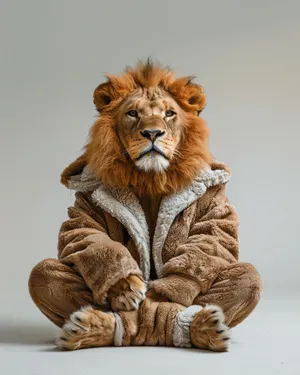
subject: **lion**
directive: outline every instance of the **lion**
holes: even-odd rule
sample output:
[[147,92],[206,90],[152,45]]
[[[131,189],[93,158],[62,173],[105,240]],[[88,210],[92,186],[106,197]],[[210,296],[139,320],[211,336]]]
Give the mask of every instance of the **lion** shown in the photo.
[[29,288],[32,299],[43,314],[62,329],[56,345],[62,349],[71,350],[89,347],[140,345],[159,345],[202,348],[217,351],[227,351],[232,328],[241,322],[252,312],[259,301],[262,288],[259,274],[251,264],[239,262],[238,218],[224,191],[231,176],[229,168],[213,159],[208,146],[209,129],[201,115],[206,103],[206,96],[203,87],[195,82],[193,76],[177,77],[172,70],[149,60],[126,69],[121,76],[107,75],[107,80],[94,90],[94,103],[99,115],[91,129],[83,154],[63,171],[60,181],[67,187],[76,191],[74,205],[68,209],[68,219],[62,224],[58,238],[58,259],[47,259],[34,266],[29,279]]

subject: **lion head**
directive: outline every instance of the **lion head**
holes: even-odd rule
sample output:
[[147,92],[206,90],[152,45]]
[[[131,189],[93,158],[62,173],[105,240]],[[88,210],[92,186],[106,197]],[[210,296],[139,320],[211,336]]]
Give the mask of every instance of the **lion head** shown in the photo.
[[199,115],[205,105],[206,99],[203,88],[193,82],[193,77],[176,78],[172,71],[157,64],[148,61],[144,63],[140,63],[134,68],[127,68],[121,76],[107,75],[107,82],[98,86],[94,92],[94,102],[100,114],[90,132],[90,139],[86,147],[85,156],[89,165],[100,179],[109,186],[122,187],[131,186],[138,195],[155,195],[170,194],[187,186],[204,167],[211,162],[211,156],[208,149],[208,129],[204,121]]

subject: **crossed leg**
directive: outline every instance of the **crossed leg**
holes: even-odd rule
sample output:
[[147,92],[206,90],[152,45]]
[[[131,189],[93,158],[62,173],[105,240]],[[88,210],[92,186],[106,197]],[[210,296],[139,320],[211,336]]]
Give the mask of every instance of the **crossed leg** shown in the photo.
[[196,305],[204,305],[212,303],[221,307],[225,316],[225,321],[228,326],[233,327],[243,321],[254,309],[260,300],[262,289],[262,285],[260,276],[252,264],[244,263],[238,263],[232,265],[221,271],[217,278],[210,289],[207,294],[197,296],[193,302]]
[[45,259],[34,267],[30,275],[29,282],[29,292],[34,302],[44,315],[55,324],[60,327],[67,321],[72,313],[78,310],[83,306],[92,305],[94,301],[91,290],[87,287],[82,277],[71,267],[63,263],[56,259]]
[[191,307],[186,309],[182,305],[157,300],[152,296],[143,302],[138,310],[116,314],[101,311],[94,307],[92,293],[86,286],[83,279],[70,267],[54,259],[47,259],[36,266],[32,271],[29,282],[29,287],[32,298],[41,311],[53,322],[63,328],[58,346],[67,349],[76,349],[85,347],[115,345],[140,345],[193,346],[215,350],[227,350],[229,336],[228,326],[232,327],[244,320],[251,312],[259,301],[261,286],[260,278],[255,269],[249,264],[235,264],[222,271],[207,294],[198,296]]

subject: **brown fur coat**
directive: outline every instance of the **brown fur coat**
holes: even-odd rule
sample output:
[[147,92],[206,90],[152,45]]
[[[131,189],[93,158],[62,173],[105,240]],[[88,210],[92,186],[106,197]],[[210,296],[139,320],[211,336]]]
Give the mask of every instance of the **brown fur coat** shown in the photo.
[[[76,190],[76,199],[73,207],[68,209],[69,219],[63,223],[59,234],[58,255],[62,262],[73,266],[82,276],[93,293],[94,300],[100,305],[105,303],[109,289],[119,280],[133,274],[142,276],[149,284],[149,288],[166,297],[171,301],[187,306],[191,305],[199,293],[206,293],[222,269],[233,263],[237,263],[239,251],[238,236],[238,219],[235,211],[228,201],[225,194],[225,186],[231,175],[224,165],[215,163],[203,170],[188,188],[162,198],[159,209],[152,242],[150,239],[147,218],[139,200],[130,188],[109,188],[99,181],[85,164],[84,159],[80,158],[63,171],[62,181],[68,188]],[[155,271],[150,274],[152,260]]]

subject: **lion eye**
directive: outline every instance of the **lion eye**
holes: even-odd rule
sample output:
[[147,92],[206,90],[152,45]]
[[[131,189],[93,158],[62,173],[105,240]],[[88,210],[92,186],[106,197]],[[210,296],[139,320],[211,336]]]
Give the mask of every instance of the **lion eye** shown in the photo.
[[177,114],[173,111],[171,110],[166,110],[165,115],[167,117],[171,117]]
[[134,118],[138,117],[138,114],[136,110],[131,110],[127,112],[127,115],[131,117],[135,117]]

